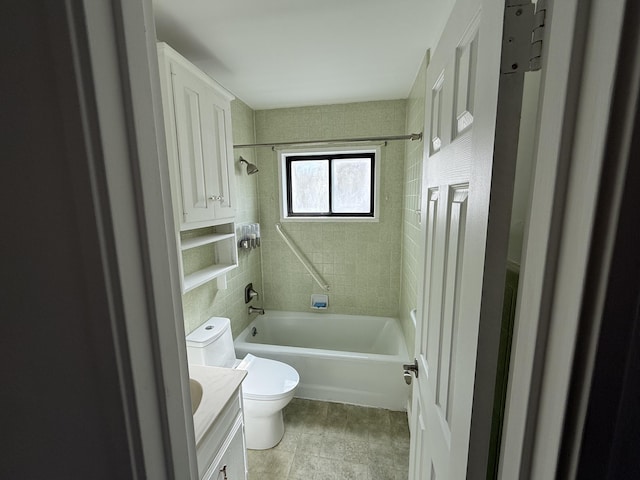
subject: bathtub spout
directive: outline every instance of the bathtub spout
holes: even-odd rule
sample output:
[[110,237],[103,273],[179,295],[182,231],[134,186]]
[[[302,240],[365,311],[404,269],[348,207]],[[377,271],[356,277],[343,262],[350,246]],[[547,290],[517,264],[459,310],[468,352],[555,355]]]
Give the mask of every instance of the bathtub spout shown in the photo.
[[248,308],[248,313],[251,314],[256,313],[260,315],[264,315],[265,313],[264,309],[263,308],[259,308],[250,306]]

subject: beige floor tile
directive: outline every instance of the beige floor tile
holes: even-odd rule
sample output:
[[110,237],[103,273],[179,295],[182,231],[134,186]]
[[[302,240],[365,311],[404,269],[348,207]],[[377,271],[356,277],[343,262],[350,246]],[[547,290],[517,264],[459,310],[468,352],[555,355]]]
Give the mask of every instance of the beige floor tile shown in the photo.
[[339,475],[340,475],[338,468],[339,462],[332,459],[324,458],[321,457],[318,462],[318,466],[319,468],[315,475],[314,474],[313,480],[342,480]]
[[259,477],[259,474],[270,474],[279,475],[285,479],[289,473],[294,457],[294,453],[278,451],[271,449],[268,450],[248,450],[248,457],[249,471],[255,474]]
[[346,426],[346,416],[342,419],[332,417],[328,415],[324,422],[323,429],[323,433],[326,435],[332,435],[337,436],[344,437]]
[[295,453],[297,445],[299,444],[300,438],[300,433],[286,429],[284,435],[282,439],[279,443],[274,449],[276,451],[282,451]]
[[265,470],[265,466],[267,462],[271,455],[270,451],[258,450],[247,450],[247,460],[249,469],[256,472]]
[[339,420],[346,423],[348,409],[348,405],[337,403],[327,403],[327,417],[333,420]]
[[368,422],[386,426],[388,429],[391,423],[390,418],[389,411],[385,409],[371,408],[367,410],[367,414]]
[[395,480],[408,480],[408,475],[409,471],[408,464],[407,462],[407,466],[396,469],[395,476],[396,476]]
[[263,451],[248,451],[249,480],[407,480],[409,436],[406,413],[328,402],[299,399],[293,399],[284,411],[285,425],[285,435],[279,445],[272,449]]
[[328,410],[328,402],[313,401],[309,401],[307,405],[307,416],[314,418],[326,418]]
[[288,478],[294,480],[312,478],[318,470],[319,466],[318,462],[319,456],[305,455],[298,453],[294,458]]
[[346,439],[353,440],[357,440],[368,441],[369,437],[369,431],[368,424],[363,422],[361,419],[348,419],[345,425],[344,435]]
[[296,449],[296,453],[301,454],[310,455],[314,455],[319,456],[321,451],[323,436],[321,435],[304,433],[300,433],[298,439],[298,443]]
[[369,465],[369,480],[398,480],[397,474],[399,473],[393,465]]
[[407,416],[405,412],[389,412],[390,418],[390,430],[396,435],[409,437],[409,433],[408,422]]
[[285,425],[285,432],[288,431],[295,433],[304,433],[307,428],[305,421],[305,416],[301,413],[291,414],[285,415],[284,419]]
[[368,446],[369,456],[369,463],[371,464],[378,465],[382,464],[387,465],[395,465],[395,452],[392,444],[385,442],[369,442]]
[[338,471],[339,477],[342,480],[369,480],[369,470],[368,465],[364,464],[353,463],[344,461],[337,464],[336,466]]
[[391,429],[389,424],[380,424],[375,422],[369,424],[367,429],[368,433],[367,441],[374,442],[379,442],[392,443],[394,440],[394,434]]
[[368,464],[369,460],[369,453],[368,442],[359,440],[346,440],[346,447],[344,456],[344,460],[347,462],[359,464]]
[[283,477],[280,473],[260,472],[249,472],[248,480],[280,480],[287,479],[290,477]]
[[321,457],[327,458],[335,460],[343,460],[346,450],[346,442],[342,436],[324,435],[323,437],[321,449],[320,454]]
[[397,443],[393,443],[394,461],[394,465],[399,466],[406,467],[408,470],[410,450],[409,440],[407,439],[406,444],[405,442]]
[[310,416],[305,419],[304,424],[304,428],[301,432],[311,434],[320,435],[324,434],[326,430],[326,418],[319,418]]
[[406,412],[391,411],[387,411],[390,418],[391,423],[394,424],[398,423],[399,424],[407,425],[408,421]]
[[346,405],[347,415],[347,421],[353,423],[368,423],[370,416],[369,410],[372,410],[368,407],[362,407],[351,405]]
[[394,445],[403,446],[408,446],[410,441],[410,438],[408,430],[407,432],[392,432],[391,439],[391,440]]

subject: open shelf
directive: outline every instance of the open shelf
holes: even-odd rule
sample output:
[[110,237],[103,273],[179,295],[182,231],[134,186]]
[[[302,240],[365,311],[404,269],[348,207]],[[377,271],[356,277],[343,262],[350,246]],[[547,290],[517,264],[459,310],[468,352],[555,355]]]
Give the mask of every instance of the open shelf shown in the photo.
[[224,265],[216,264],[195,272],[184,277],[183,284],[183,293],[186,293],[214,279],[235,268],[236,268],[236,265]]
[[225,274],[238,266],[237,249],[234,223],[223,224],[180,232],[178,240],[181,253],[180,257],[180,267],[182,274],[182,291],[185,293],[215,279],[219,279],[218,288],[226,288]]
[[183,251],[205,245],[222,241],[227,239],[231,239],[235,237],[234,233],[222,234],[215,233],[211,234],[185,239],[181,242],[180,249]]

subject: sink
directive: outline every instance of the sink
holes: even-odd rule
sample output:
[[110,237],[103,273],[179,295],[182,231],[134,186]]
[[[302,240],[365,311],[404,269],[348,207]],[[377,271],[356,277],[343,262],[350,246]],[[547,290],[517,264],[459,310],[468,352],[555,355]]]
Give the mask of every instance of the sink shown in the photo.
[[194,414],[198,408],[201,402],[203,394],[203,390],[202,386],[199,382],[195,380],[190,378],[189,383],[190,381],[190,390],[191,398],[192,414]]
[[200,444],[209,432],[210,428],[227,404],[232,395],[237,389],[246,375],[246,371],[220,367],[197,365],[189,365],[189,383],[196,447],[200,449]]

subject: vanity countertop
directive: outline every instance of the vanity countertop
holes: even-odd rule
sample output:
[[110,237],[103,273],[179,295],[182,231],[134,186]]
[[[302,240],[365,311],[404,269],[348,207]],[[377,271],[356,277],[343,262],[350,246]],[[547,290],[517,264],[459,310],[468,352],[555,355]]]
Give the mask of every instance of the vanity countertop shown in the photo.
[[189,365],[189,374],[191,378],[197,381],[201,384],[203,391],[202,400],[193,416],[194,427],[196,444],[198,445],[204,435],[217,418],[240,385],[247,374],[246,370],[238,370],[230,368],[196,365]]

